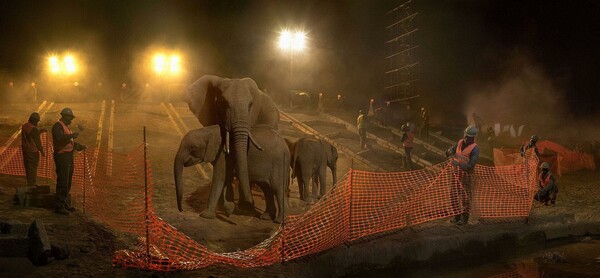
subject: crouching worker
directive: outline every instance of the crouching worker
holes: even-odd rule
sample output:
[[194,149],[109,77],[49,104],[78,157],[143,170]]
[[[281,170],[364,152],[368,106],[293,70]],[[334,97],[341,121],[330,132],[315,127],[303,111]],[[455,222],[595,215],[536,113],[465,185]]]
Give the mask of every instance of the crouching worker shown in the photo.
[[556,197],[557,197],[558,189],[555,179],[554,175],[549,170],[549,163],[543,162],[540,167],[542,171],[538,177],[538,183],[539,189],[537,193],[535,194],[534,199],[543,203],[547,206],[549,202],[553,205],[555,205]]

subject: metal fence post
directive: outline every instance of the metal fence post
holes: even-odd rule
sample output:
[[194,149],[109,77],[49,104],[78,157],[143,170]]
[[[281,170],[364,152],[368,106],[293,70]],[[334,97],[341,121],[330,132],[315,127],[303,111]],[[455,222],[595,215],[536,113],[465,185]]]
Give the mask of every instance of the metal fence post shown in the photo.
[[87,159],[86,150],[84,150],[83,153],[83,196],[83,212],[85,215],[86,211],[86,197],[87,171]]
[[49,150],[50,152],[50,146],[48,140],[48,134],[46,133],[45,139],[46,147],[46,152],[45,150],[46,159],[45,157],[46,163],[46,178],[45,185],[48,186],[49,186],[50,173],[50,164],[49,166],[50,160],[50,155]]
[[[286,183],[282,181],[282,207],[280,208],[283,218],[281,226],[282,227],[281,236],[281,263],[283,264],[285,261],[285,243],[284,245],[285,238],[284,236],[286,216],[285,216],[286,194]],[[286,154],[284,151],[283,156],[283,165],[282,169],[283,169],[282,175],[283,181],[287,181],[287,185],[289,185],[289,175],[286,175],[286,169],[289,169],[289,165],[286,161]]]
[[148,203],[148,182],[147,159],[147,141],[146,128],[144,125],[143,129],[144,153],[144,183],[145,205],[145,215],[146,243],[146,247],[147,263],[150,264],[150,250],[149,229],[149,217],[148,208],[149,210]]
[[351,168],[350,171],[348,186],[348,191],[349,214],[348,219],[349,217],[348,230],[348,241],[352,239],[352,207],[353,191],[352,193],[353,185],[352,187],[353,179],[353,168]]

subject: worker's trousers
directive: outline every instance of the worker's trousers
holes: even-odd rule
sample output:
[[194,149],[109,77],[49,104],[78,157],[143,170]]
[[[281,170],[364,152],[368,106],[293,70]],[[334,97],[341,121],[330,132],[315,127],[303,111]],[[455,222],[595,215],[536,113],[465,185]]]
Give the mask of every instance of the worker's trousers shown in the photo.
[[69,195],[71,187],[73,172],[74,168],[73,161],[73,152],[66,152],[64,153],[55,153],[54,158],[56,166],[56,173],[57,177],[56,192],[55,199],[57,208],[63,208],[70,204]]
[[23,160],[26,176],[27,182],[27,186],[37,186],[37,172],[39,161],[39,153],[37,152],[29,152],[23,151]]

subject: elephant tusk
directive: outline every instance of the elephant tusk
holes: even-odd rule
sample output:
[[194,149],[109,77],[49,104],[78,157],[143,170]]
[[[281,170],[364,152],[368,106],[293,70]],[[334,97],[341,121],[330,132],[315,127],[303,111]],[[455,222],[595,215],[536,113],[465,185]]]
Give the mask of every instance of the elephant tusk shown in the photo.
[[262,151],[263,150],[262,148],[256,141],[253,137],[251,133],[249,131],[249,138],[250,140],[256,148]]
[[228,130],[226,130],[225,147],[224,152],[227,154],[231,153],[230,152],[230,145],[229,147],[230,141],[230,134]]

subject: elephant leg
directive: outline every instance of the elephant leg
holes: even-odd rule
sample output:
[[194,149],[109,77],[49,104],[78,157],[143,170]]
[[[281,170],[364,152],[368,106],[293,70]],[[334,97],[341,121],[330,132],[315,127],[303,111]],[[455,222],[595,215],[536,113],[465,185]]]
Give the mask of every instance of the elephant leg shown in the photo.
[[302,173],[301,169],[297,169],[296,172],[296,178],[298,186],[300,199],[304,200],[304,193],[303,180]]
[[318,199],[318,189],[321,182],[320,178],[318,173],[314,173],[312,177],[312,183],[311,181],[312,187],[312,197]]
[[224,204],[223,202],[223,207],[227,216],[229,217],[233,212],[235,207],[234,198],[234,191],[232,183],[234,179],[230,176],[226,176],[225,181],[225,186],[223,194]]
[[225,183],[226,177],[226,172],[225,161],[221,155],[213,165],[213,176],[211,186],[211,190],[208,203],[208,208],[199,215],[204,218],[213,219],[216,217],[216,212],[215,214],[217,204],[222,195]]
[[[288,213],[289,209],[288,203],[285,197],[285,193],[284,190],[279,190],[281,189],[277,188],[273,190],[275,194],[277,201],[278,208],[277,215],[274,220],[275,223],[282,223]],[[279,184],[283,183],[283,181],[278,182],[280,183],[274,183],[276,187]]]
[[312,172],[307,167],[303,167],[299,177],[299,186],[301,194],[300,195],[302,200],[309,204],[313,204],[314,202],[312,198],[309,190],[309,186],[311,178]]
[[266,208],[263,214],[261,214],[260,219],[266,220],[270,220],[275,219],[276,215],[276,209],[274,201],[274,196],[273,191],[268,184],[261,184],[261,188],[263,191],[265,198]]
[[318,196],[316,190],[313,190],[313,194],[317,195],[317,199],[319,199],[323,197],[325,195],[327,187],[326,184],[326,171],[327,169],[325,165],[319,169],[319,175],[318,173],[319,179],[319,186],[320,192],[319,190]]

